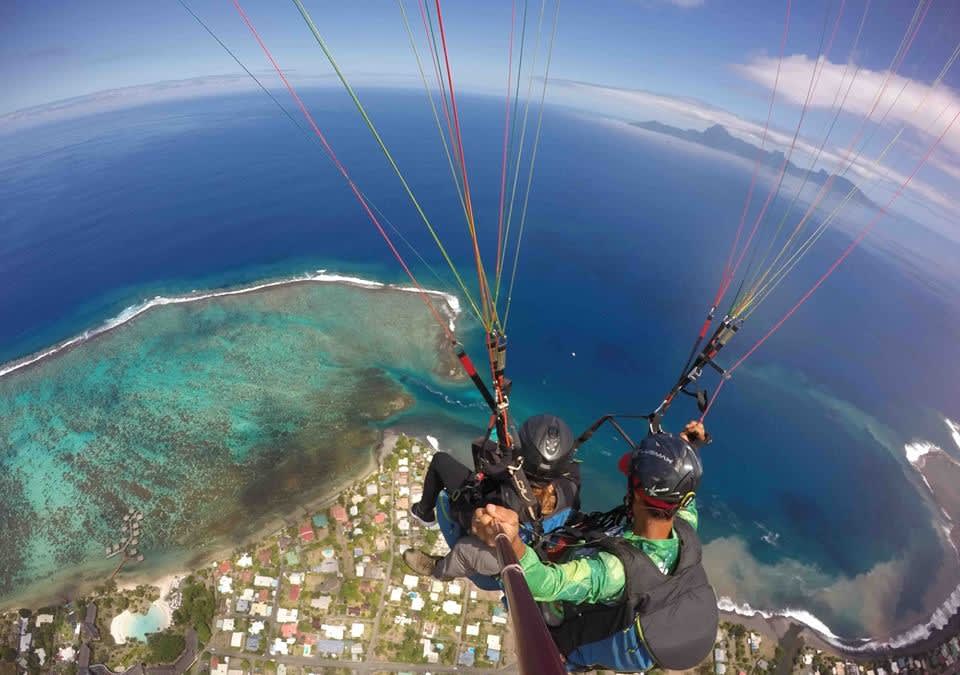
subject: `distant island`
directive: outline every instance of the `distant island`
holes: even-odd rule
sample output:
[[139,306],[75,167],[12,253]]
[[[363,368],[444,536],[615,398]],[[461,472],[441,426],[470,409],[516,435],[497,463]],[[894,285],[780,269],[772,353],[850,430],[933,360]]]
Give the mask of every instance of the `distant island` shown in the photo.
[[[734,136],[722,125],[714,124],[702,132],[690,129],[685,130],[655,121],[631,122],[630,124],[645,130],[674,137],[754,161],[759,157],[764,165],[779,171],[785,158],[784,152],[777,150],[764,150]],[[842,197],[853,191],[852,200],[864,206],[873,207],[878,206],[864,194],[854,183],[844,177],[829,173],[822,168],[811,173],[807,179],[810,184],[822,187],[833,176],[830,193]],[[798,166],[791,161],[787,161],[785,174],[802,179],[807,173],[807,169]]]

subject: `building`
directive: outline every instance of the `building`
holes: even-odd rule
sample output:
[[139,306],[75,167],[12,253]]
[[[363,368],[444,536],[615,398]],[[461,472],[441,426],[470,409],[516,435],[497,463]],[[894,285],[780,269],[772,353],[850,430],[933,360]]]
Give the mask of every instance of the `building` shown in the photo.
[[475,663],[475,647],[469,647],[462,652],[458,660],[458,665],[466,667],[473,667]]
[[314,571],[321,574],[339,574],[339,563],[334,559],[325,559],[320,565],[314,568]]
[[300,525],[299,534],[300,540],[305,543],[309,543],[313,541],[315,537],[315,534],[312,526],[311,521],[307,520]]
[[346,523],[348,519],[346,511],[343,506],[338,504],[333,506],[330,510],[330,516],[333,520],[342,525]]
[[312,517],[313,526],[318,529],[326,529],[329,525],[328,517],[324,514],[317,514]]
[[315,647],[316,653],[329,657],[342,655],[344,651],[344,644],[341,640],[325,639],[317,640]]
[[321,624],[321,628],[327,640],[338,640],[342,641],[345,637],[346,627],[342,625]]
[[229,575],[225,575],[220,577],[218,585],[218,591],[222,594],[233,594],[233,580]]
[[278,608],[276,620],[279,623],[287,623],[292,622],[295,624],[299,618],[299,610],[295,608],[291,609],[282,607]]
[[319,596],[321,597],[313,598],[310,602],[311,607],[325,613],[328,611],[330,606],[332,602],[332,596]]

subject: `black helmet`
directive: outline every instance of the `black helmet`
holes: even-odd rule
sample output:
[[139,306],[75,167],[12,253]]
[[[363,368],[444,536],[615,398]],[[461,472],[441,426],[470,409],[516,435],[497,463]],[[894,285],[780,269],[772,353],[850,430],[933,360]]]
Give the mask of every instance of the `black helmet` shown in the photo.
[[563,420],[551,414],[541,414],[529,418],[523,423],[519,431],[519,453],[523,458],[523,469],[530,478],[549,479],[561,475],[572,457],[574,438],[571,430]]
[[631,489],[643,491],[645,503],[652,509],[671,514],[690,500],[698,489],[703,470],[699,455],[689,443],[678,436],[667,433],[657,433],[646,437],[621,458],[619,468],[629,479]]

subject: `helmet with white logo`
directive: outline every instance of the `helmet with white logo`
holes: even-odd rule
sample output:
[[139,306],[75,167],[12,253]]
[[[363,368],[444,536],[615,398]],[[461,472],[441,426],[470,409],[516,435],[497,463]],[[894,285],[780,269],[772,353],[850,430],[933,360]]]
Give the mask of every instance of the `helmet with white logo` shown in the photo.
[[648,436],[634,446],[633,450],[622,457],[619,464],[620,471],[628,476],[630,488],[642,493],[644,502],[650,509],[670,515],[693,498],[699,486],[703,471],[701,461],[697,452],[688,442],[676,435],[667,433],[657,433]]
[[558,417],[550,414],[541,414],[529,418],[523,423],[519,431],[520,454],[523,458],[523,470],[532,479],[548,480],[562,475],[572,459],[574,438],[571,430],[565,422]]

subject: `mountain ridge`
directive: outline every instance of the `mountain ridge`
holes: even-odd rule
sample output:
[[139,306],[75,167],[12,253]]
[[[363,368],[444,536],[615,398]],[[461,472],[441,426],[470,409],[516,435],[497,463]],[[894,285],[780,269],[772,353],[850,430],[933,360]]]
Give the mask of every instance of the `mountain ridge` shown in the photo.
[[[753,161],[757,159],[759,152],[763,164],[776,170],[783,165],[785,154],[779,150],[765,150],[734,136],[721,124],[714,124],[703,131],[683,129],[652,120],[640,122],[631,122],[630,125],[652,132],[670,136]],[[875,203],[866,196],[855,183],[842,176],[831,174],[822,168],[809,173],[808,182],[822,187],[833,177],[829,193],[844,196],[853,191],[852,199],[864,206],[875,207]],[[785,174],[802,179],[808,171],[787,160]]]

